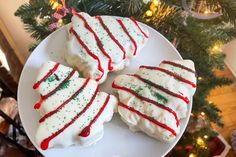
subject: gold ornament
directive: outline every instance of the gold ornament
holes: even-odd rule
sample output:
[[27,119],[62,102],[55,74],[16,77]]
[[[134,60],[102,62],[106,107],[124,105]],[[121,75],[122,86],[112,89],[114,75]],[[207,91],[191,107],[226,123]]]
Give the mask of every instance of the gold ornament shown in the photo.
[[205,143],[203,139],[200,137],[198,137],[196,141],[199,146],[204,147],[205,147]]

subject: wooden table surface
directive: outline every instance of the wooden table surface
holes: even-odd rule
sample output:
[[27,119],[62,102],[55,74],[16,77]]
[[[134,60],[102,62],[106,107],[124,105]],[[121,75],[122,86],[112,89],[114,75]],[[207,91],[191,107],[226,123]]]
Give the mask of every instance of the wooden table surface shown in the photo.
[[[236,129],[236,79],[232,74],[228,68],[227,68],[223,71],[216,71],[216,74],[219,76],[225,76],[230,78],[234,81],[232,85],[228,86],[220,87],[215,89],[211,92],[209,97],[208,100],[214,102],[222,111],[222,116],[224,123],[224,128],[221,128],[215,127],[218,132],[222,134],[225,139],[231,144],[230,141],[230,136],[232,132],[232,131]],[[227,156],[228,157],[236,157],[236,153],[235,155],[232,149],[231,149]]]

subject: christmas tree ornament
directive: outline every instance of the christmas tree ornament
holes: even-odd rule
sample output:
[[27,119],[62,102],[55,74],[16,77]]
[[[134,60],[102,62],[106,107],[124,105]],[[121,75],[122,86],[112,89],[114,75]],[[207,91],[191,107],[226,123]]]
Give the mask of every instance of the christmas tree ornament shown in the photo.
[[204,20],[208,20],[220,17],[223,14],[220,11],[221,9],[219,5],[217,5],[213,7],[211,7],[206,4],[206,0],[191,0],[190,2],[187,0],[182,0],[182,6],[187,13],[191,16],[195,18]]
[[[199,115],[194,116],[196,115],[190,117],[190,118],[186,131],[190,133],[194,133],[200,130],[208,125],[208,121],[206,119],[203,115],[203,114],[199,114]],[[205,116],[205,114],[203,111],[204,114]]]
[[217,135],[219,136],[212,137],[209,141],[209,145],[210,149],[209,157],[226,157],[228,153],[231,148],[231,147],[221,134]]

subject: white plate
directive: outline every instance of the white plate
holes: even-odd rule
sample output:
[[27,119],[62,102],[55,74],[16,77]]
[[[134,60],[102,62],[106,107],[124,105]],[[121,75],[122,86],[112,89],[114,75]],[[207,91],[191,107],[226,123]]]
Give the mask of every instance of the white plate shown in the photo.
[[[153,139],[142,133],[134,133],[130,131],[125,123],[124,124],[116,113],[111,122],[105,124],[105,133],[103,138],[95,145],[89,147],[83,148],[75,146],[63,149],[50,149],[46,151],[42,151],[36,144],[35,139],[35,133],[38,125],[39,115],[33,108],[34,105],[39,98],[39,95],[32,88],[41,65],[48,60],[56,61],[66,65],[63,55],[66,50],[66,30],[64,26],[50,35],[40,43],[40,44],[29,57],[23,69],[19,83],[18,92],[18,97],[19,111],[22,122],[26,132],[32,142],[43,155],[47,157],[63,157],[67,156],[72,157],[129,157],[160,157],[166,155],[175,145],[182,135],[185,129],[189,119],[192,104],[189,104],[187,118],[180,122],[181,129],[180,133],[174,141],[170,143],[164,143],[157,140]],[[122,71],[114,73],[115,72],[109,74],[108,78],[100,90],[112,93],[111,84],[112,80],[118,75],[121,74],[134,73],[140,65],[158,65],[162,60],[167,59],[169,60],[174,59],[181,59],[181,56],[168,40],[155,30],[143,24],[141,24],[149,29],[150,36],[148,43],[138,56],[134,59],[132,61],[129,67]]]

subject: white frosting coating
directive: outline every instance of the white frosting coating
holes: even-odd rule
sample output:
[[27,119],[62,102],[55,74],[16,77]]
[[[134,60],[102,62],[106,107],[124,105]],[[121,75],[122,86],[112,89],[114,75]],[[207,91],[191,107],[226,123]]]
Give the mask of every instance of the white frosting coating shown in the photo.
[[[162,68],[170,71],[177,74],[183,78],[185,78],[190,81],[196,84],[196,78],[195,74],[186,70],[184,70],[178,67],[168,64],[161,63],[160,66]],[[184,95],[188,96],[188,92],[190,96],[191,95],[194,95],[196,88],[193,88],[189,85],[185,83],[177,81],[180,83],[177,83],[185,88],[178,87],[174,87],[175,89],[179,89]],[[172,62],[182,65],[191,69],[194,71],[195,71],[194,64],[191,60],[173,60]],[[187,89],[187,91],[185,94],[185,90]],[[175,83],[172,84],[175,85]]]
[[[103,134],[103,123],[111,120],[113,114],[116,110],[117,100],[114,96],[110,95],[110,98],[105,108],[101,114],[95,122],[91,126],[90,134],[88,137],[84,137],[78,136],[84,128],[90,124],[90,123],[98,113],[104,104],[109,94],[102,92],[98,92],[94,100],[89,108],[76,120],[67,128],[61,133],[49,142],[49,147],[66,147],[71,145],[76,144],[83,146],[88,146],[95,143],[102,138]],[[63,107],[57,112],[40,123],[38,129],[36,133],[36,141],[39,146],[43,140],[54,134],[57,130],[63,128],[67,124],[79,113],[85,108],[92,98],[95,92],[98,85],[96,81],[90,80],[89,81],[83,90]],[[45,100],[43,102],[39,110],[40,110],[42,117],[46,114],[54,110],[73,95],[77,91],[82,87],[86,80],[85,78],[79,78],[78,72],[75,72],[73,76],[69,79],[69,83],[64,88],[60,89],[55,93]],[[40,94],[49,92],[53,89],[58,86],[58,82],[62,82],[62,79],[65,79],[64,75],[68,76],[69,72],[73,70],[60,64],[58,68],[53,74],[57,74],[60,79],[59,81],[56,80],[49,82],[48,78],[47,80],[42,82],[37,90]],[[37,81],[41,79],[55,64],[54,62],[50,61],[43,65],[38,76]],[[48,84],[50,84],[50,90],[48,90]]]
[[[110,57],[112,61],[113,71],[121,70],[127,65],[129,64],[130,59],[134,57],[133,53],[135,49],[134,45],[128,36],[114,17],[108,16],[100,16],[103,22],[118,42],[123,46],[126,53],[126,57],[123,61],[123,56],[124,52],[120,48],[111,38],[107,32],[96,17],[91,17],[87,14],[82,12],[83,13],[78,13],[85,18],[88,24],[96,34],[103,45],[105,51]],[[68,33],[68,37],[67,50],[65,54],[65,58],[69,65],[79,68],[77,69],[82,72],[84,76],[94,79],[98,78],[102,74],[98,67],[98,61],[92,58],[87,52],[83,46],[77,41],[76,37],[72,33]],[[72,22],[68,29],[73,28],[80,38],[86,45],[92,53],[98,56],[104,70],[104,76],[97,82],[101,83],[104,82],[107,76],[108,71],[108,63],[109,59],[105,56],[99,48],[95,39],[94,34],[89,31],[85,26],[85,22],[75,14],[72,18]],[[148,39],[144,37],[144,36],[138,28],[131,19],[127,18],[122,18],[121,20],[131,36],[137,44],[137,54],[146,43]],[[148,31],[142,27],[141,29],[148,35]]]
[[[147,99],[152,100],[167,107],[176,113],[179,120],[186,117],[187,109],[187,103],[182,99],[168,93],[160,89],[156,88],[149,83],[143,81],[132,75],[120,75],[114,80],[114,84],[120,87],[126,88]],[[121,89],[117,89],[119,97],[120,102],[129,106],[149,117],[151,117],[160,122],[172,128],[178,135],[180,128],[176,126],[176,120],[174,115],[168,111],[146,101],[140,99],[130,92]],[[144,68],[140,68],[136,73],[136,75],[148,81],[165,88],[167,90],[187,98],[190,99],[193,95],[196,89],[190,85],[180,81],[166,73],[157,70]],[[132,131],[142,131],[154,138],[166,141],[171,141],[176,138],[171,132],[153,123],[139,115],[127,109],[122,106],[118,106],[118,111],[123,121],[126,122]],[[161,63],[160,66],[162,68],[170,71],[183,78],[196,84],[196,78],[194,73],[178,67],[168,64]],[[181,60],[179,61],[175,60],[170,62],[172,62],[180,64],[194,71],[194,63],[189,60]]]

